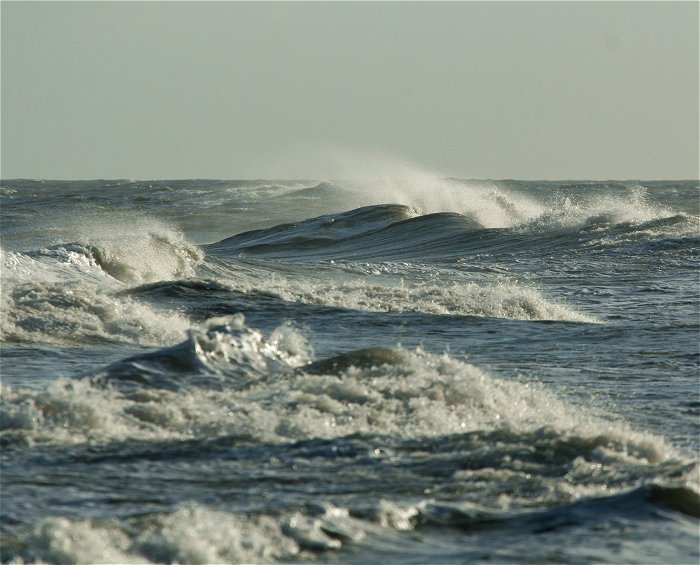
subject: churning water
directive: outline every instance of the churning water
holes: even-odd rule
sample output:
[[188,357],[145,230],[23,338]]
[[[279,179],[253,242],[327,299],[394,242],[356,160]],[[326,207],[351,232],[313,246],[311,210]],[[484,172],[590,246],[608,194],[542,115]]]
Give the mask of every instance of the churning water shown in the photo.
[[416,176],[379,181],[2,181],[2,242],[1,557],[3,562],[108,563],[390,562],[395,563],[514,562],[698,563],[699,532],[698,255],[700,239],[698,182],[479,182]]

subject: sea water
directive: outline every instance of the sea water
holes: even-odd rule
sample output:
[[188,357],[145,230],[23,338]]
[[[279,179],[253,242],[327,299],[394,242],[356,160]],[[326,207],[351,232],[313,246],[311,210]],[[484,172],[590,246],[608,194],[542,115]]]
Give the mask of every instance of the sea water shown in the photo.
[[700,404],[698,376],[700,193],[697,181],[558,182],[474,181],[414,175],[380,180],[292,181],[3,181],[0,194],[2,239],[0,554],[3,562],[98,563],[250,563],[254,562],[401,563],[511,562],[553,563],[698,563]]

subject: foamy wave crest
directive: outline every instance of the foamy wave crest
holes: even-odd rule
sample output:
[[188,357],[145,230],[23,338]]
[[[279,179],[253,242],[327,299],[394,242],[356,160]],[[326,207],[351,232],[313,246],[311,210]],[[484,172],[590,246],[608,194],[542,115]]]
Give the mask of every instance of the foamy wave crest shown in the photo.
[[105,377],[98,377],[122,389],[145,385],[175,390],[188,387],[235,388],[246,386],[258,378],[292,369],[309,362],[311,349],[305,338],[289,324],[278,327],[267,339],[259,331],[246,327],[242,314],[208,320],[206,330],[190,330],[186,341],[170,348],[124,360],[109,367]]
[[525,320],[542,320],[599,323],[595,317],[579,312],[569,306],[549,300],[536,288],[507,281],[485,284],[468,283],[445,286],[429,284],[373,284],[362,279],[351,282],[299,282],[278,277],[272,277],[264,283],[257,281],[227,282],[236,290],[246,292],[258,292],[273,293],[283,300],[376,312],[420,312],[439,315],[476,316]]
[[474,218],[483,228],[508,228],[537,217],[545,211],[543,205],[530,197],[488,181],[468,181],[440,178],[435,175],[417,172],[410,176],[386,178],[364,183],[355,182],[349,185],[349,193],[357,196],[354,202],[357,205],[393,203],[403,205],[418,209],[425,214],[448,212],[457,213]]
[[677,215],[636,223],[619,226],[625,229],[609,230],[598,240],[594,240],[588,243],[588,247],[618,247],[632,244],[640,253],[675,250],[686,247],[689,251],[696,249],[700,240],[700,217],[682,213]]
[[[467,180],[447,178],[419,167],[385,161],[368,172],[367,180],[359,179],[354,170],[348,171],[350,178],[357,179],[347,184],[348,193],[356,197],[351,201],[357,206],[371,204],[397,203],[418,208],[424,213],[453,212],[473,217],[485,228],[501,228],[550,229],[577,228],[593,224],[640,223],[674,215],[669,209],[654,203],[648,198],[648,188],[636,183],[627,185],[627,194],[613,195],[593,195],[575,200],[563,193],[547,198],[543,190],[543,195],[525,194],[502,182]],[[356,162],[355,167],[362,166]]]
[[[191,330],[186,341],[176,346],[115,363],[93,379],[57,379],[43,392],[7,388],[3,391],[2,438],[9,443],[50,443],[69,444],[133,439],[140,440],[178,439],[230,433],[250,434],[261,425],[267,428],[262,410],[254,405],[237,407],[236,390],[251,387],[257,380],[293,370],[309,360],[308,346],[304,337],[288,325],[281,326],[266,339],[260,332],[245,327],[242,316],[210,320],[207,331]],[[195,405],[209,409],[193,410]]]
[[[309,505],[306,511],[284,512],[275,516],[244,516],[193,503],[185,504],[171,511],[137,517],[128,521],[76,521],[63,518],[46,518],[23,538],[21,555],[15,555],[15,562],[88,563],[190,563],[199,564],[222,563],[262,563],[302,558],[362,541],[369,531],[378,531],[382,526],[403,529],[402,514],[416,516],[417,510],[402,511],[390,503],[380,500],[375,514],[382,517],[381,525],[351,515],[348,509],[327,502]],[[373,508],[366,512],[373,518]]]
[[[290,514],[265,529],[269,547],[286,547],[293,553],[241,554],[211,527],[212,520],[235,530],[241,525],[233,518],[202,510],[172,518],[169,514],[147,520],[142,528],[113,529],[87,522],[50,521],[35,532],[37,545],[48,551],[32,557],[62,561],[57,548],[85,551],[80,559],[91,560],[93,548],[112,548],[99,559],[165,561],[229,560],[291,557],[298,548],[333,549],[348,541],[361,540],[370,527],[410,529],[420,522],[460,527],[480,518],[468,505],[479,504],[493,513],[572,504],[585,497],[611,497],[660,480],[671,488],[691,489],[689,462],[660,437],[632,430],[627,423],[571,405],[537,384],[495,379],[476,367],[448,357],[401,349],[365,349],[301,365],[297,336],[283,344],[276,337],[260,338],[238,320],[238,328],[215,321],[206,335],[207,346],[188,344],[198,365],[177,372],[171,363],[170,381],[151,378],[160,354],[162,370],[172,361],[173,348],[132,359],[130,375],[109,370],[93,379],[53,381],[44,391],[3,388],[0,403],[0,439],[5,450],[22,449],[26,446],[121,444],[123,449],[208,451],[214,446],[262,450],[272,473],[288,468],[292,461],[309,460],[333,473],[351,461],[366,464],[368,476],[387,477],[400,465],[404,475],[428,482],[437,492],[460,493],[461,506],[447,508],[432,500],[406,508],[387,503],[356,509],[356,516],[374,523],[358,524],[345,510],[325,507],[311,513]],[[689,513],[698,497],[694,492],[662,491],[654,501]],[[191,537],[181,533],[186,515],[194,519],[189,528],[200,533]],[[227,377],[211,387],[211,374]],[[439,471],[432,468],[439,452]]]
[[130,214],[115,212],[104,214],[82,210],[80,214],[70,220],[58,218],[54,238],[61,237],[55,244],[25,254],[41,261],[51,260],[83,269],[98,267],[119,281],[130,283],[139,283],[190,277],[195,274],[195,268],[203,259],[202,251],[188,241],[180,231],[159,220],[137,213]]
[[[273,442],[295,441],[312,437],[329,439],[361,433],[387,435],[405,439],[471,433],[487,446],[497,437],[515,447],[533,442],[561,450],[563,457],[579,455],[602,462],[662,462],[674,453],[660,438],[634,432],[622,424],[602,421],[573,408],[539,387],[493,379],[477,368],[446,357],[402,350],[366,350],[300,367],[301,355],[287,352],[274,339],[258,341],[247,334],[249,351],[223,357],[218,351],[215,365],[229,364],[230,386],[209,387],[210,369],[188,373],[187,385],[173,392],[172,383],[149,379],[149,367],[157,361],[151,356],[143,356],[143,382],[138,383],[135,372],[130,375],[132,386],[121,387],[124,374],[118,371],[90,380],[56,380],[44,391],[5,388],[2,394],[2,436],[6,445],[40,443],[58,444],[126,440],[161,440],[231,435]],[[163,367],[172,356],[172,350],[161,350]],[[135,358],[132,369],[139,369],[139,360]]]
[[604,228],[608,226],[627,223],[634,224],[640,224],[664,218],[669,218],[677,214],[671,210],[649,200],[646,187],[637,184],[628,186],[626,194],[616,195],[608,194],[602,195],[584,196],[577,199],[562,196],[553,199],[542,213],[528,220],[520,223],[518,227],[525,230],[578,229],[583,227]]
[[221,563],[258,563],[293,557],[300,552],[299,546],[293,538],[285,535],[279,522],[270,517],[248,518],[196,505],[182,506],[173,512],[149,516],[135,528],[123,523],[114,522],[72,521],[65,518],[49,518],[39,524],[27,538],[27,550],[25,556],[28,562],[75,563],[189,563],[198,564]]
[[99,239],[91,245],[91,254],[97,264],[107,273],[118,280],[129,283],[139,283],[190,277],[195,274],[194,268],[203,258],[203,253],[195,246],[188,243],[180,233],[169,229],[152,230],[153,226],[149,225],[116,238],[107,240]]
[[25,254],[45,264],[47,270],[49,260],[54,262],[54,269],[61,265],[85,272],[98,268],[115,279],[127,283],[142,283],[194,276],[196,267],[205,257],[200,249],[186,240],[182,233],[157,220],[137,216],[129,219],[85,219],[79,226],[67,231],[63,236],[75,236],[76,241],[72,243],[60,243]]
[[3,287],[7,288],[19,284],[33,282],[43,282],[50,283],[64,281],[87,280],[101,284],[106,283],[104,273],[95,262],[86,246],[79,244],[68,244],[33,252],[24,253],[4,250],[0,247],[0,262],[2,266],[1,274]]
[[93,285],[76,282],[37,282],[3,285],[0,327],[0,338],[8,341],[56,343],[83,343],[87,340],[105,340],[136,343],[143,345],[161,345],[177,341],[192,324],[180,315],[163,313],[125,297],[118,297]]
[[436,172],[420,166],[391,158],[379,158],[375,155],[367,154],[360,155],[357,151],[341,152],[330,150],[323,158],[336,163],[339,178],[350,179],[341,183],[342,189],[339,199],[344,205],[361,206],[384,204],[400,204],[419,209],[424,213],[453,212],[473,217],[485,228],[499,228],[510,227],[541,214],[545,208],[537,200],[519,191],[501,186],[497,182],[447,178]]
[[418,209],[425,214],[441,212],[454,212],[476,219],[483,228],[515,228],[526,231],[538,231],[578,229],[593,226],[605,226],[628,223],[641,224],[674,216],[676,212],[650,200],[647,188],[640,184],[630,184],[618,194],[579,194],[578,199],[560,191],[547,197],[545,191],[541,196],[528,195],[499,183],[488,181],[471,181],[441,178],[437,175],[415,169],[405,169],[402,174],[361,182],[350,183],[347,190],[356,197],[353,203],[357,205],[393,203],[407,205]]
[[[166,314],[119,294],[125,286],[114,277],[118,274],[122,279],[147,280],[153,277],[167,280],[177,275],[192,272],[194,262],[202,258],[201,253],[191,256],[188,245],[157,243],[172,252],[158,253],[155,247],[148,252],[137,254],[139,248],[149,248],[148,242],[141,241],[130,249],[127,241],[123,254],[82,243],[62,244],[31,252],[23,253],[0,250],[0,260],[2,264],[2,278],[0,308],[0,338],[4,340],[68,344],[83,343],[87,340],[105,340],[137,343],[143,345],[162,345],[178,341],[192,324],[180,314]],[[159,258],[154,259],[149,256],[150,251]]]

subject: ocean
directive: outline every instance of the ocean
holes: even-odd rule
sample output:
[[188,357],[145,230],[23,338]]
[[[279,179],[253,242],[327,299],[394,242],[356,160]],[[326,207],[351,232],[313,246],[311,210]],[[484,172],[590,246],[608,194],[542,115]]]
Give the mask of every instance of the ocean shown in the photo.
[[8,563],[699,563],[700,499],[699,297],[700,191],[697,181],[480,181],[411,174],[356,180],[97,180],[75,181],[3,180],[0,192],[1,252],[0,559]]

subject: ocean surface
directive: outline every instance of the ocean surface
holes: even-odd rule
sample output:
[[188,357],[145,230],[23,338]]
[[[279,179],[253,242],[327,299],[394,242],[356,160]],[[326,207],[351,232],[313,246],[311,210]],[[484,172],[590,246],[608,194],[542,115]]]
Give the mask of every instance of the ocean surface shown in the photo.
[[699,563],[700,470],[699,310],[700,191],[697,181],[554,182],[472,181],[413,174],[377,180],[331,181],[124,180],[56,181],[3,180],[0,192],[1,264],[0,559],[11,563],[691,563]]

